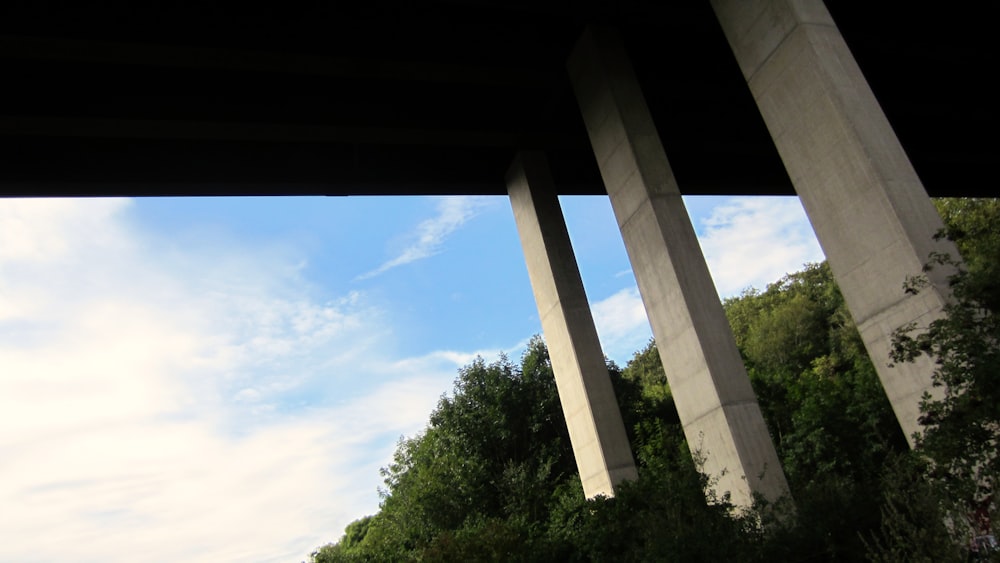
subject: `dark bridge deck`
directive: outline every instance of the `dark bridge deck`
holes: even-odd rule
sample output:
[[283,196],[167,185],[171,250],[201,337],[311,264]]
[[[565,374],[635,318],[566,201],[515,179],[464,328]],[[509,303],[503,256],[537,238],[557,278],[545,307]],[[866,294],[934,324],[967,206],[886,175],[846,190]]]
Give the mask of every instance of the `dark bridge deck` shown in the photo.
[[[160,8],[129,2],[47,4],[28,2],[0,13],[0,58],[4,79],[0,120],[0,195],[249,195],[506,194],[503,176],[517,148],[539,148],[548,151],[558,191],[565,194],[598,194],[604,192],[565,70],[566,58],[586,24],[608,24],[620,27],[682,190],[688,194],[792,194],[791,186],[708,2],[596,1],[577,3],[458,1],[283,4],[262,10],[175,4]],[[993,185],[982,185],[994,146],[984,140],[996,130],[995,92],[986,82],[997,67],[987,27],[993,19],[969,13],[942,13],[938,4],[832,1],[827,3],[931,195],[995,194]]]

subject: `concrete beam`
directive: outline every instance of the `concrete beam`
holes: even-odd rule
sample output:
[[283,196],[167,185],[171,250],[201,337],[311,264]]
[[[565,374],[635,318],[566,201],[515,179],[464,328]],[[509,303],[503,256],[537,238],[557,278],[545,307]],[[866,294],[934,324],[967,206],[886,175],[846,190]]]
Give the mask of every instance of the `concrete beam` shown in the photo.
[[606,29],[590,29],[582,36],[569,60],[569,72],[597,160],[619,224],[690,448],[704,456],[703,471],[716,481],[714,488],[719,494],[728,492],[736,506],[749,506],[754,492],[772,500],[788,492],[786,481],[673,174],[634,73],[617,34]]
[[942,267],[931,273],[932,288],[908,297],[901,288],[907,276],[919,274],[931,251],[959,254],[952,244],[931,239],[943,224],[832,18],[821,0],[715,0],[711,2],[818,238],[908,440],[919,430],[919,397],[931,389],[932,362],[923,357],[916,363],[888,367],[891,331],[911,321],[924,325],[938,317],[948,297],[947,270]]
[[507,175],[508,190],[534,294],[575,456],[586,496],[592,498],[600,495],[614,496],[614,487],[623,480],[635,480],[637,472],[598,338],[563,216],[544,155],[539,152],[522,152],[517,156]]

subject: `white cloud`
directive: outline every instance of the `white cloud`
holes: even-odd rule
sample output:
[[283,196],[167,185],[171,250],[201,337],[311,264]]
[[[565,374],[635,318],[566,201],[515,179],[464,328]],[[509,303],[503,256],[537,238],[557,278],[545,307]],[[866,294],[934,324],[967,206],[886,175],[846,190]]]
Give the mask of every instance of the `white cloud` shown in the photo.
[[[0,507],[0,560],[49,561],[71,557],[76,561],[297,561],[321,543],[337,539],[346,523],[376,509],[379,466],[388,463],[396,437],[420,430],[440,395],[451,388],[456,369],[480,354],[493,359],[496,350],[469,353],[447,349],[406,359],[393,355],[391,321],[359,292],[330,297],[303,278],[303,259],[281,247],[254,247],[207,238],[192,246],[179,238],[155,238],[132,226],[130,200],[0,200]],[[816,257],[800,232],[801,216],[786,200],[732,201],[710,217],[703,243],[720,290],[766,283]],[[648,328],[635,288],[627,288],[592,306],[606,353],[618,359],[645,344]],[[421,224],[407,248],[371,275],[440,252],[443,241],[477,212],[476,199],[442,199],[437,217]],[[764,255],[764,249],[784,254],[780,261]],[[525,342],[504,351],[515,358]]]
[[[129,227],[129,200],[2,200],[0,210],[0,507],[0,560],[49,561],[70,557],[75,561],[298,561],[317,545],[336,539],[348,522],[376,509],[379,466],[388,462],[396,437],[420,430],[441,393],[449,388],[460,353],[446,354],[453,363],[438,367],[402,360],[370,360],[391,347],[384,317],[358,292],[327,300],[300,277],[301,261],[275,250],[203,244],[182,250]],[[297,393],[310,395],[310,404],[296,405],[288,400]],[[383,377],[392,364],[392,378]]]
[[71,200],[26,200],[6,199],[0,209],[0,238],[4,243],[0,248],[0,261],[6,264],[20,262],[52,262],[64,259],[72,252],[82,250],[85,240],[104,248],[126,248],[129,242],[121,238],[119,229],[108,228],[107,221],[129,205],[129,201],[122,199],[97,199],[89,201],[85,212],[81,212],[79,204]]
[[607,298],[594,303],[591,308],[601,345],[605,355],[623,365],[639,350],[646,344],[651,336],[651,332],[643,303],[636,287],[632,286],[621,290]]
[[448,237],[476,215],[489,199],[483,197],[462,196],[458,197],[446,197],[439,200],[437,215],[420,223],[408,237],[409,241],[405,248],[394,257],[373,270],[358,276],[356,280],[368,279],[379,275],[393,268],[432,256],[440,252],[441,246]]
[[[159,420],[134,417],[36,438],[29,443],[8,447],[0,494],[7,508],[0,519],[6,537],[0,551],[2,560],[53,561],[70,552],[74,561],[126,561],[141,553],[143,561],[298,561],[312,548],[337,538],[345,524],[373,508],[379,466],[388,460],[393,439],[403,432],[411,433],[422,425],[438,396],[426,389],[432,381],[403,379],[339,409],[268,425],[241,439],[228,438],[212,428],[211,419]],[[372,443],[382,445],[370,452]]]
[[793,197],[740,197],[729,199],[725,204],[715,207],[710,216],[700,221],[700,242],[719,294],[724,297],[736,295],[743,289],[750,286],[761,288],[790,272],[799,271],[805,263],[822,261],[824,256],[798,199]]
[[526,338],[509,347],[498,350],[479,350],[468,352],[449,350],[436,350],[420,356],[406,358],[392,362],[385,369],[389,371],[403,370],[407,372],[412,371],[423,373],[452,374],[452,379],[459,368],[469,365],[479,356],[489,361],[502,355],[516,361],[526,349],[531,339]]

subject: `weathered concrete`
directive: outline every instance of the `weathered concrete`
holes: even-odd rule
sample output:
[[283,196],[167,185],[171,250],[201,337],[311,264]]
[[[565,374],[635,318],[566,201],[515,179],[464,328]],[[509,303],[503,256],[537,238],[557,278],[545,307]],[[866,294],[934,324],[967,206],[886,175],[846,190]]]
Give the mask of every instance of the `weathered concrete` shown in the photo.
[[919,274],[931,251],[957,252],[952,244],[931,240],[942,222],[822,0],[713,0],[712,4],[825,253],[908,440],[918,429],[919,397],[931,388],[931,361],[888,367],[891,331],[909,322],[925,324],[939,316],[948,295],[945,268],[931,273],[933,287],[915,296],[906,296],[901,288],[907,276]]
[[567,65],[590,138],[625,243],[689,445],[704,456],[704,471],[718,482],[713,486],[718,493],[730,492],[735,505],[748,506],[753,492],[772,499],[787,493],[786,481],[677,185],[642,94],[618,36],[606,28],[588,30],[578,43]]
[[599,495],[614,496],[614,487],[622,481],[636,479],[637,472],[588,303],[563,216],[544,155],[539,152],[522,152],[516,158],[507,175],[508,190],[533,290],[577,464],[586,496],[592,498]]

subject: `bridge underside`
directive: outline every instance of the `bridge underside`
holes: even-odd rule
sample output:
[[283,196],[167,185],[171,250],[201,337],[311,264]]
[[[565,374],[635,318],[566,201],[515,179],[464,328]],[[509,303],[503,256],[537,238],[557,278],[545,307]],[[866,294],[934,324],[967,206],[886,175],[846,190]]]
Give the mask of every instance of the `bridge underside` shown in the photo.
[[[709,2],[592,1],[578,4],[533,1],[441,1],[431,2],[308,3],[232,10],[196,3],[137,8],[136,3],[32,3],[4,8],[0,21],[0,58],[5,84],[0,111],[0,196],[211,195],[362,195],[507,194],[505,174],[517,149],[545,151],[558,194],[606,194],[566,70],[566,60],[587,24],[614,25],[620,32],[682,192],[686,195],[795,193]],[[996,69],[987,19],[930,4],[830,1],[828,6],[931,196],[982,194],[980,179],[990,177],[985,143],[997,125],[986,76]]]

